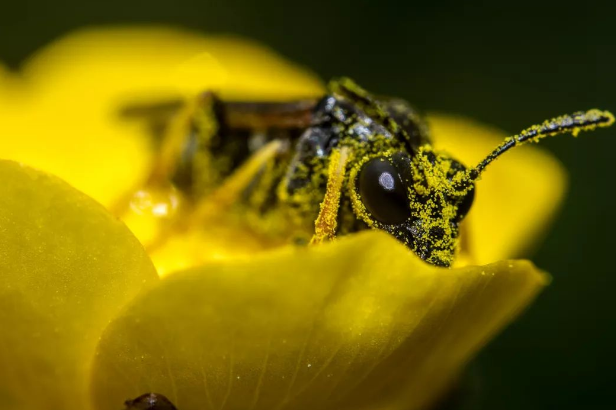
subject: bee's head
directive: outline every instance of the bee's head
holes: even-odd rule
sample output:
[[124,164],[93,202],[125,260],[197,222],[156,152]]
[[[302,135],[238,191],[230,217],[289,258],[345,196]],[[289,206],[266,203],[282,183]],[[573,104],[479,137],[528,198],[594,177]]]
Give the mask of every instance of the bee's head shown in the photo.
[[371,227],[385,230],[407,245],[422,259],[437,266],[450,266],[454,258],[459,232],[459,225],[470,209],[475,195],[475,182],[490,163],[513,147],[548,136],[569,132],[575,135],[581,131],[610,126],[614,123],[614,116],[609,112],[596,109],[558,117],[527,129],[515,136],[508,138],[474,168],[467,168],[458,161],[442,153],[435,152],[429,144],[423,145],[411,154],[401,151],[369,156],[358,161],[351,171],[349,180],[352,205],[356,216]]
[[401,151],[370,157],[358,162],[351,172],[350,180],[352,201],[355,214],[371,227],[385,230],[407,245],[422,259],[437,266],[449,266],[453,261],[459,230],[459,225],[470,209],[474,198],[474,182],[470,179],[468,170],[459,162],[445,155],[434,152],[428,145],[422,147],[411,157],[408,153]]

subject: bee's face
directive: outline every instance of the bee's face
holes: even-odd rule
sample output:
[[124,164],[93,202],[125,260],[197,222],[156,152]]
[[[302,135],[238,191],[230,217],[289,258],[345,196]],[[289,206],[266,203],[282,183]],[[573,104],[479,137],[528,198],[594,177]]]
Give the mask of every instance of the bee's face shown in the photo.
[[358,160],[351,173],[349,181],[350,194],[355,215],[371,227],[387,231],[409,247],[419,256],[428,262],[438,266],[449,266],[453,260],[459,231],[459,224],[468,212],[472,204],[474,196],[474,185],[469,181],[466,168],[460,163],[446,156],[434,153],[429,146],[424,146],[412,155],[402,151],[368,157]]
[[[350,200],[350,206],[341,207],[339,218],[344,233],[350,233],[368,227],[388,232],[406,245],[425,261],[438,266],[450,266],[453,260],[459,231],[459,224],[468,211],[473,201],[474,187],[467,170],[461,163],[444,155],[433,152],[425,124],[408,103],[401,100],[374,97],[350,82],[332,84],[333,94],[324,98],[316,107],[313,123],[300,138],[295,161],[292,165],[287,187],[289,193],[308,192],[297,196],[303,200],[315,191],[314,186],[324,186],[329,176],[322,171],[330,168],[325,164],[334,149],[348,148],[350,152],[346,195]],[[321,193],[314,200],[312,209],[317,209],[323,198]],[[295,168],[309,170],[303,173],[294,171]],[[297,207],[301,209],[302,202],[298,200]],[[315,179],[313,175],[320,175],[321,179]]]

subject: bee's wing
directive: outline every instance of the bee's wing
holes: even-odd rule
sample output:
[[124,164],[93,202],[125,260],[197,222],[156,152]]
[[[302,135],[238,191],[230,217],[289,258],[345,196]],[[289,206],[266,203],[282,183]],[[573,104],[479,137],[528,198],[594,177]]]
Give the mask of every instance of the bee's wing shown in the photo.
[[[281,102],[256,102],[234,101],[223,101],[217,98],[212,93],[206,92],[200,97],[215,98],[218,119],[221,126],[229,130],[248,130],[263,131],[273,129],[300,129],[308,127],[312,120],[312,113],[317,102],[315,98]],[[122,118],[145,121],[149,123],[154,137],[160,137],[166,126],[171,119],[187,102],[180,100],[167,100],[148,103],[130,104],[121,108],[118,113]]]
[[306,99],[284,102],[247,102],[233,101],[221,103],[221,112],[223,121],[230,129],[262,130],[273,129],[299,129],[308,127],[312,120],[312,114],[317,102],[315,99]]

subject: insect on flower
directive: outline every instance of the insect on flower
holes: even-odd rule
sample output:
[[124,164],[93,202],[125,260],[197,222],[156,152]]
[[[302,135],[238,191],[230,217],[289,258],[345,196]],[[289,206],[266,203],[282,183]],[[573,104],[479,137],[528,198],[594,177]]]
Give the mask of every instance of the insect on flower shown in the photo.
[[612,125],[615,117],[609,112],[595,109],[558,117],[533,126],[506,140],[477,165],[469,168],[447,154],[433,149],[428,128],[418,113],[406,102],[400,99],[377,97],[367,92],[347,78],[330,82],[327,95],[321,98],[284,102],[244,102],[222,101],[209,91],[188,104],[176,102],[127,107],[123,112],[123,116],[146,118],[155,134],[163,135],[158,162],[149,181],[149,187],[167,186],[178,191],[192,207],[190,223],[202,223],[220,213],[233,213],[247,226],[268,240],[320,243],[334,237],[372,228],[389,232],[427,263],[446,267],[452,265],[459,242],[460,224],[471,208],[475,193],[475,183],[490,163],[513,147],[548,136],[591,130]]

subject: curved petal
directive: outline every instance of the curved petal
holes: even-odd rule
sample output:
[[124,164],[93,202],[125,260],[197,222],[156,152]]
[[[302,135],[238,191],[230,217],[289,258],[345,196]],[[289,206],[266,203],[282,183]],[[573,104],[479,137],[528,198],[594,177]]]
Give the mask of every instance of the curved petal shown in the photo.
[[320,82],[312,75],[287,62],[268,49],[248,41],[231,38],[207,38],[188,32],[166,27],[93,29],[80,31],[57,41],[33,56],[23,69],[18,90],[20,97],[9,109],[0,109],[0,154],[2,158],[17,160],[57,175],[107,206],[114,205],[134,189],[142,185],[150,170],[152,158],[150,135],[145,122],[140,120],[128,121],[119,115],[121,108],[134,103],[155,103],[187,97],[206,90],[220,91],[227,98],[289,98],[311,95],[321,90]]
[[[552,156],[539,148],[526,145],[514,149],[491,164],[478,182],[475,201],[464,225],[468,228],[467,245],[475,263],[484,264],[518,256],[538,241],[556,213],[563,199],[566,189],[566,172],[560,163]],[[436,147],[449,152],[468,166],[476,165],[508,136],[500,130],[462,117],[442,115],[432,115],[429,120]]]
[[44,97],[49,96],[54,102],[59,95],[65,98],[90,95],[103,96],[99,101],[104,104],[154,99],[177,98],[183,91],[188,97],[207,90],[219,91],[224,98],[249,98],[256,95],[259,99],[269,98],[284,99],[311,96],[322,92],[322,85],[316,76],[297,66],[284,60],[270,49],[252,41],[230,36],[214,36],[206,37],[189,31],[167,27],[145,27],[136,27],[87,29],[79,31],[56,42],[31,58],[23,70],[24,77],[34,84]]
[[8,161],[0,161],[0,281],[0,394],[3,409],[51,409],[82,410],[87,408],[87,378],[96,345],[103,329],[122,307],[142,289],[157,280],[157,275],[142,247],[126,227],[91,199],[56,178]]
[[489,266],[442,269],[424,263],[391,237],[379,232],[365,232],[326,245],[304,248],[287,247],[248,261],[212,265],[168,276],[153,290],[139,298],[107,328],[99,345],[93,377],[93,400],[97,409],[114,409],[126,399],[152,391],[166,395],[182,410],[389,409],[420,409],[443,393],[464,363],[499,329],[516,315],[546,283],[546,277],[526,261],[500,262]]
[[258,254],[281,244],[270,242],[236,226],[222,223],[213,226],[201,227],[193,227],[187,232],[176,234],[170,234],[163,245],[149,250],[149,254],[159,275],[163,276],[195,267],[204,265],[213,261],[248,259],[253,258]]

